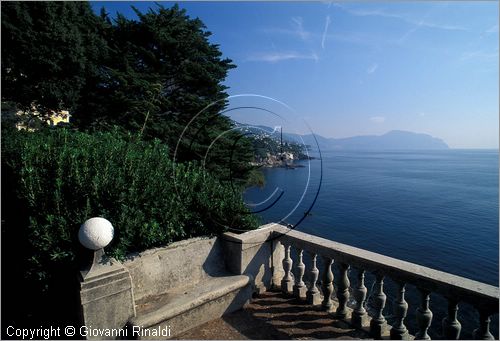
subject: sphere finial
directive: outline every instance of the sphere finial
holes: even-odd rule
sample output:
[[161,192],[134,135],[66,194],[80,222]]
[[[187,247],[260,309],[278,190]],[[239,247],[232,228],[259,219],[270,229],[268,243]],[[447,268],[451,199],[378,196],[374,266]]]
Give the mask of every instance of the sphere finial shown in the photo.
[[103,248],[109,244],[112,240],[114,235],[114,229],[111,223],[107,219],[100,217],[93,217],[84,222],[81,226],[79,232],[78,237],[81,244],[85,247],[92,250],[98,250]]

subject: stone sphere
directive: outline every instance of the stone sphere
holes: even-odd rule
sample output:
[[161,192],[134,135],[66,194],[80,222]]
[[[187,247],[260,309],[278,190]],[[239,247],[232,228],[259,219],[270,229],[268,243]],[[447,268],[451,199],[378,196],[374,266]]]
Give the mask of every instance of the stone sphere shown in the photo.
[[103,218],[99,217],[95,217],[89,219],[82,224],[79,231],[78,237],[81,244],[85,247],[92,250],[97,250],[103,248],[109,244],[112,240],[114,235],[114,229],[111,223],[107,220]]

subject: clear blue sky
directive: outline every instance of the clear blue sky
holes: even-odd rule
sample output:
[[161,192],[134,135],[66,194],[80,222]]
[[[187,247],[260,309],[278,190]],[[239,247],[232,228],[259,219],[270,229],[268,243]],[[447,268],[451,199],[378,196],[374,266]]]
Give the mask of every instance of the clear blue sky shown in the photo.
[[[499,148],[499,2],[439,2],[423,1],[382,3],[370,2],[180,2],[190,16],[200,18],[212,33],[211,42],[219,44],[224,56],[232,59],[238,67],[230,71],[226,84],[230,87],[229,94],[257,94],[270,97],[285,103],[307,122],[315,133],[328,137],[342,137],[370,134],[380,134],[396,129],[425,133],[444,139],[452,148]],[[92,6],[97,11],[103,6],[113,15],[117,10],[129,17],[135,17],[130,8],[131,2],[93,2]],[[149,2],[136,2],[132,4],[144,12],[155,4]],[[258,119],[253,123],[270,124]],[[163,6],[171,6],[173,2],[163,2]],[[239,98],[240,104],[249,104]]]

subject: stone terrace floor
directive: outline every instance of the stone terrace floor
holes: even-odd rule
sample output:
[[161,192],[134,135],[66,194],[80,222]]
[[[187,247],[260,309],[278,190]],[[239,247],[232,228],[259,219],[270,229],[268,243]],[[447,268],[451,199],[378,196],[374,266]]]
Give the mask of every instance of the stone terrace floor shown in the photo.
[[235,339],[365,339],[369,337],[366,331],[355,329],[343,321],[336,319],[334,315],[321,310],[321,307],[315,307],[286,296],[278,292],[267,292],[253,299],[251,303],[243,309],[227,315],[186,332],[176,337],[178,339],[220,339],[224,340]]

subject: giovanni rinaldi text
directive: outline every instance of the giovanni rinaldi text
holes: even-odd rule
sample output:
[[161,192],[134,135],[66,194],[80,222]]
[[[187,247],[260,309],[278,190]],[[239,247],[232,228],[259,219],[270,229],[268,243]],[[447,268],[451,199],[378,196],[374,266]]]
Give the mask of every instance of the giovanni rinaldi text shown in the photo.
[[171,330],[170,326],[161,326],[145,329],[140,326],[129,326],[126,328],[95,328],[91,326],[80,326],[76,327],[72,326],[60,327],[44,327],[40,326],[39,328],[16,328],[12,326],[8,326],[6,329],[6,333],[9,337],[13,337],[24,340],[44,339],[46,340],[58,337],[71,337],[78,334],[82,337],[95,337],[99,338],[106,337],[130,337],[134,338],[139,337],[151,337],[155,338],[166,337],[171,337]]

